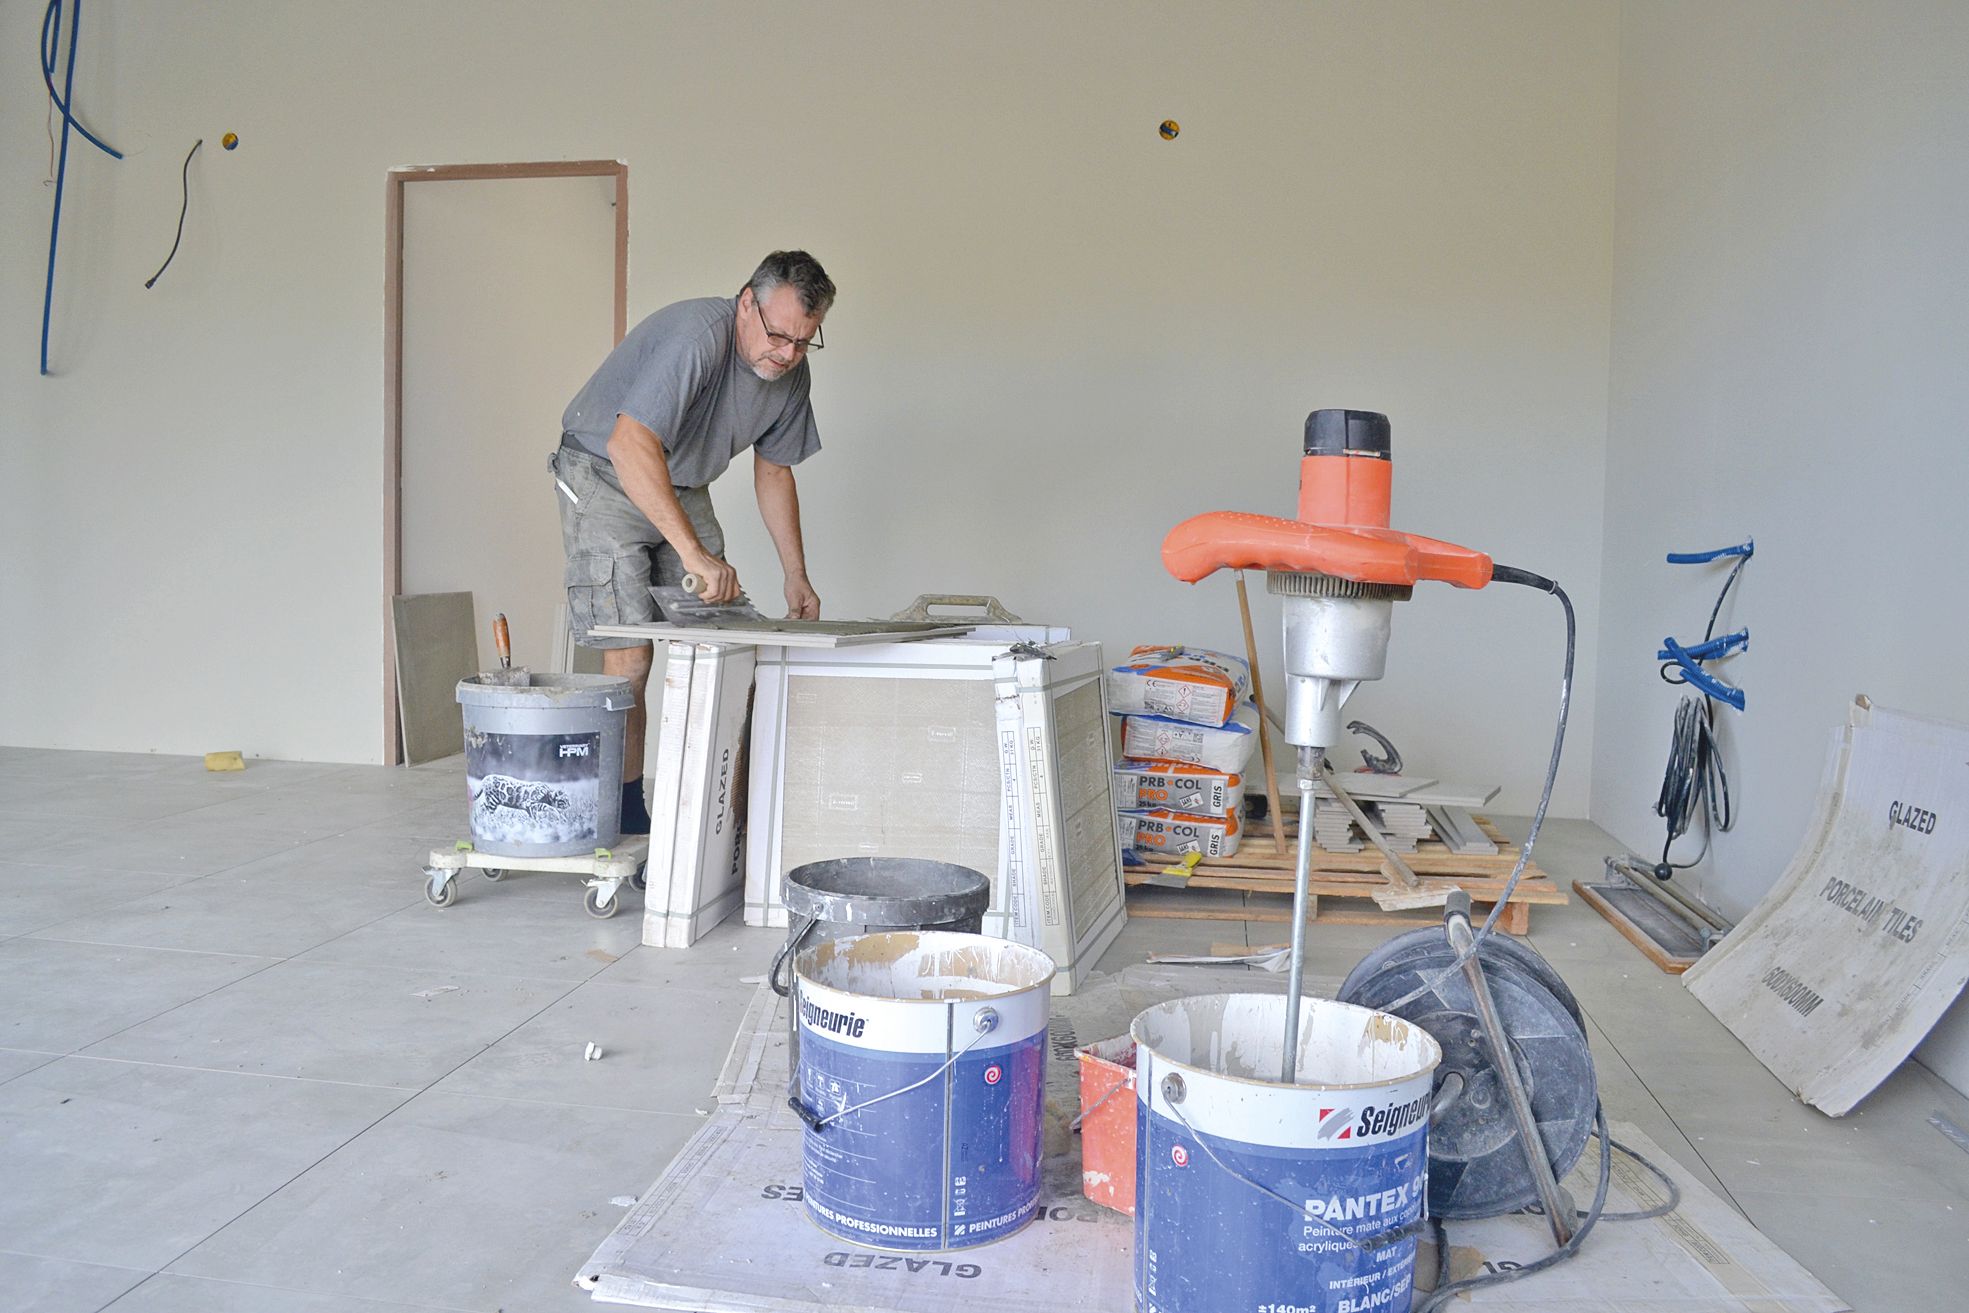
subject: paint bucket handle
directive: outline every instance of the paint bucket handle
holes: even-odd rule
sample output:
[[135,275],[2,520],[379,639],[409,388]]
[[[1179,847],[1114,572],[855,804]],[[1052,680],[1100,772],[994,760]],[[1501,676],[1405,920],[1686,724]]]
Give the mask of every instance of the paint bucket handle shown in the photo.
[[1179,1106],[1186,1093],[1181,1075],[1171,1072],[1161,1081],[1161,1093],[1170,1110],[1211,1162],[1233,1179],[1299,1214],[1307,1224],[1319,1227],[1365,1253],[1373,1253],[1416,1235],[1426,1226],[1428,1219],[1425,1194],[1423,1211],[1413,1222],[1360,1237],[1355,1237],[1310,1212],[1301,1204],[1246,1176],[1219,1158],[1207,1141],[1188,1121]]
[[975,1035],[967,1044],[949,1057],[933,1071],[909,1085],[823,1116],[803,1104],[796,1095],[789,1096],[788,1103],[812,1132],[819,1133],[830,1123],[919,1088],[940,1077],[973,1048],[997,1028],[999,1017],[995,1009],[986,1006],[974,1014]]
[[[786,943],[775,957],[767,977],[772,988],[780,997],[790,997],[792,983],[791,962],[796,952],[819,921],[818,916],[807,916],[805,925],[795,934],[790,934]],[[785,981],[782,984],[782,971],[784,967]]]

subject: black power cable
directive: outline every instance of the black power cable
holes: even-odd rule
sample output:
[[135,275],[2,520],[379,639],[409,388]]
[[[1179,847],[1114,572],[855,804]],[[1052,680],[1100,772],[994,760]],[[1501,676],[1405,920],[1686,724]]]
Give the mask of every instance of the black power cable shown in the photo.
[[[1678,704],[1662,786],[1654,809],[1665,821],[1666,833],[1660,861],[1653,870],[1657,879],[1669,879],[1674,871],[1693,868],[1706,858],[1713,834],[1730,831],[1735,821],[1728,778],[1715,732],[1714,707],[1709,697],[1687,696]],[[1698,815],[1704,820],[1702,848],[1692,860],[1679,863],[1671,861],[1670,850]],[[1723,605],[1749,557],[1741,555],[1732,568],[1714,603],[1702,641],[1711,642]],[[1673,686],[1689,683],[1678,663],[1671,661],[1661,663],[1659,678]]]
[[152,288],[174,259],[180,245],[189,202],[188,179],[189,164],[202,144],[202,138],[197,140],[187,155],[183,164],[181,182],[183,190],[183,198],[176,236],[170,252],[160,269],[143,284],[146,289]]

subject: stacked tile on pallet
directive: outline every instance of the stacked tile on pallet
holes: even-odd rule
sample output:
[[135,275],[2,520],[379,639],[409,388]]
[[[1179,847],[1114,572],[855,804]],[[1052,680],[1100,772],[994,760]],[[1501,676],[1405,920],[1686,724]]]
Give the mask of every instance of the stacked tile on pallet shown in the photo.
[[1193,852],[1209,858],[1227,857],[1237,852],[1245,772],[1257,743],[1256,722],[1244,704],[1250,686],[1247,663],[1224,654],[1179,646],[1134,648],[1127,663],[1108,672],[1110,710],[1123,717],[1122,762],[1115,772],[1115,802],[1123,844],[1136,851],[1179,856]]

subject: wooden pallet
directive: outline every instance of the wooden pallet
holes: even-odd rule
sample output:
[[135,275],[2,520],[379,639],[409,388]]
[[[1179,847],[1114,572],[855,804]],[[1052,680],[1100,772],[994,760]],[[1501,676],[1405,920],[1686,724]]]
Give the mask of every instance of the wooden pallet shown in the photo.
[[[1130,916],[1290,923],[1294,874],[1296,825],[1288,824],[1287,846],[1282,851],[1268,832],[1249,831],[1235,856],[1201,861],[1179,887],[1170,887],[1172,877],[1160,876],[1166,862],[1128,872]],[[1408,926],[1441,923],[1438,910],[1387,911],[1373,904],[1373,894],[1389,887],[1391,877],[1379,852],[1335,853],[1313,848],[1309,919],[1328,923]],[[1485,818],[1476,817],[1479,827],[1500,846],[1498,854],[1455,854],[1439,841],[1425,840],[1405,858],[1425,888],[1463,889],[1470,894],[1480,920],[1500,895],[1521,851]],[[1536,863],[1528,864],[1497,927],[1518,936],[1528,932],[1531,904],[1563,905],[1571,900]]]

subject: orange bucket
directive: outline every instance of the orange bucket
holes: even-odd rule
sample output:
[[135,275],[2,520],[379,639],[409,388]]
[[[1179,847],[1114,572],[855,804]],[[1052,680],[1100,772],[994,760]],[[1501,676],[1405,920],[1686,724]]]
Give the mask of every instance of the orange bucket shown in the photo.
[[1131,1216],[1135,1212],[1137,1119],[1136,1074],[1136,1043],[1125,1035],[1078,1048],[1080,1112],[1078,1123],[1081,1138],[1083,1195],[1097,1204]]

